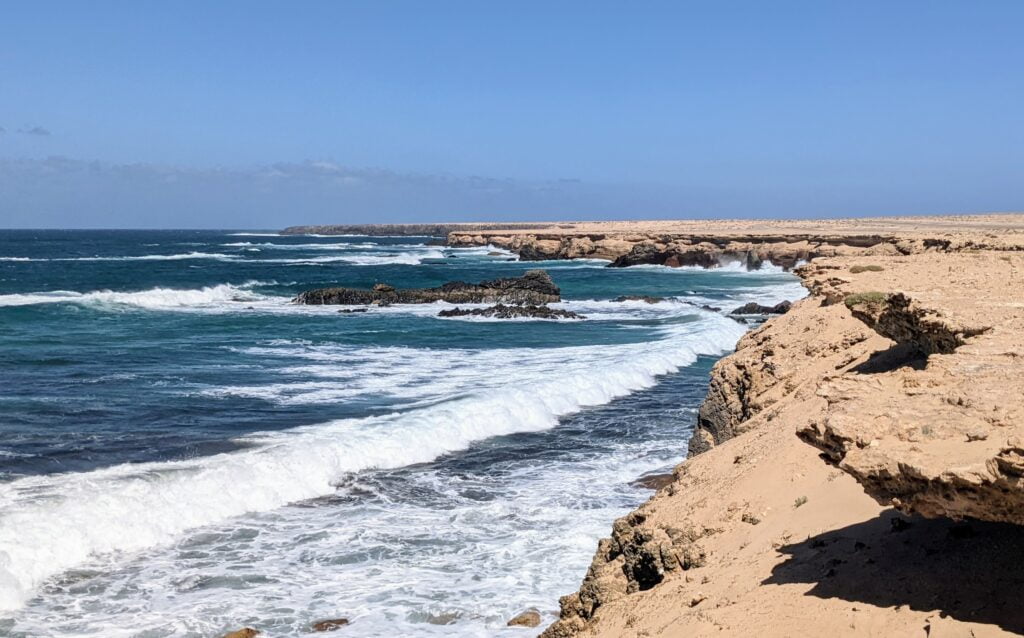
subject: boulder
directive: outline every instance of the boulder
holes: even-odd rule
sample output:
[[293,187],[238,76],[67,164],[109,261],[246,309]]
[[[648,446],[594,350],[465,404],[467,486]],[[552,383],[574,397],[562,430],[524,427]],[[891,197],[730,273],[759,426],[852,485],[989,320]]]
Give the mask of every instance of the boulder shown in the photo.
[[535,609],[529,609],[515,616],[507,622],[507,626],[515,626],[528,627],[530,628],[539,626],[541,622],[541,614]]
[[230,632],[224,635],[223,638],[254,638],[262,633],[258,630],[246,627],[242,629]]
[[541,305],[547,303],[560,301],[560,290],[544,270],[529,270],[522,277],[491,280],[478,283],[450,282],[436,288],[414,289],[398,289],[386,284],[376,284],[371,290],[341,287],[316,289],[300,293],[293,301],[298,304],[317,305],[333,304],[342,305],[374,305],[431,303],[438,301],[446,301],[452,303],[492,303]]
[[744,305],[731,311],[730,315],[736,315],[773,314],[777,315],[786,313],[793,305],[788,301],[784,301],[771,307],[752,302]]
[[336,619],[328,619],[315,622],[311,626],[311,630],[314,632],[329,632],[334,631],[350,624],[349,620],[346,618],[338,618]]

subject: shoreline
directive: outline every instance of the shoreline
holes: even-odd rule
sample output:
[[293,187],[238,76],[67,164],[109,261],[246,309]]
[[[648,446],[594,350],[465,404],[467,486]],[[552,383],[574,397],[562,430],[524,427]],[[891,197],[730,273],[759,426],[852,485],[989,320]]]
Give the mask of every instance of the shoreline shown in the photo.
[[[735,352],[716,363],[690,446],[690,456],[648,502],[613,524],[611,537],[602,540],[579,591],[561,598],[561,618],[541,634],[546,638],[581,636],[827,635],[1017,635],[1024,631],[1024,614],[1017,608],[1015,559],[1024,556],[1024,528],[999,521],[1020,523],[1022,482],[1016,470],[1024,395],[1017,388],[1024,369],[1024,238],[1016,218],[999,234],[966,226],[962,230],[922,231],[827,256],[817,255],[796,271],[811,295],[740,339]],[[910,250],[895,252],[879,246],[901,246]],[[970,409],[983,415],[971,422]]]
[[541,634],[545,638],[585,636],[835,635],[996,636],[1024,634],[1024,611],[1019,609],[1017,564],[1024,556],[1024,300],[1024,214],[799,221],[713,221],[568,223],[508,229],[458,228],[448,232],[448,246],[494,246],[516,252],[523,261],[599,258],[619,267],[646,264],[713,268],[737,260],[750,270],[769,263],[797,273],[810,296],[741,338],[734,352],[715,364],[685,460],[667,477],[656,478],[657,492],[644,504],[611,525],[611,536],[601,540],[579,590],[560,599],[561,617]]

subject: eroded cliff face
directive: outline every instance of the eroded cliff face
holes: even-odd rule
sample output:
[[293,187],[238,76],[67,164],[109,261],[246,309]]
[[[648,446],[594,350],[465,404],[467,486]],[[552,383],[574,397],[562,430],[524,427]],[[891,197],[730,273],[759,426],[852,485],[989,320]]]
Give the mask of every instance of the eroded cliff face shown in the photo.
[[[813,297],[799,303],[787,314],[771,320],[738,341],[735,353],[718,361],[712,370],[708,393],[699,410],[695,431],[689,445],[689,456],[702,453],[720,443],[774,418],[775,412],[770,411],[757,421],[753,418],[786,398],[807,399],[815,393],[817,379],[841,369],[859,356],[884,345],[885,341],[840,306],[822,307],[820,298]],[[800,307],[808,305],[815,307],[813,314]]]
[[[1024,632],[1024,616],[1017,597],[1018,559],[1024,559],[1024,528],[995,522],[1024,523],[1024,256],[1010,251],[954,253],[921,245],[922,253],[821,258],[796,270],[812,295],[744,337],[734,353],[716,364],[690,447],[691,458],[676,468],[673,481],[631,514],[615,522],[611,537],[602,541],[578,592],[562,598],[560,618],[542,634],[547,638],[578,636],[863,635],[1013,635]],[[966,517],[990,521],[962,529],[953,522]],[[899,512],[940,518],[931,522],[903,518]]]
[[894,343],[871,361],[859,373],[822,382],[818,393],[829,403],[825,417],[798,430],[801,438],[824,451],[831,461],[856,478],[871,496],[902,511],[932,517],[970,518],[1024,524],[1024,362],[1024,255],[968,253],[943,257],[921,256],[889,271],[870,272],[845,288],[845,303],[852,315]]
[[516,252],[525,261],[591,258],[609,260],[609,267],[627,267],[637,265],[662,265],[672,267],[694,266],[710,268],[730,262],[740,262],[750,269],[759,269],[764,262],[789,269],[814,257],[860,254],[870,251],[898,252],[892,237],[875,236],[767,235],[742,235],[718,237],[683,234],[597,233],[575,234],[564,232],[502,234],[496,233],[453,232],[448,235],[448,245],[457,246],[492,245]]
[[[875,220],[840,220],[797,222],[759,222],[747,221],[707,222],[689,221],[621,223],[567,223],[537,228],[516,228],[503,230],[453,229],[448,235],[448,244],[454,246],[493,245],[516,252],[526,261],[591,258],[608,260],[611,268],[647,265],[715,267],[728,262],[739,262],[754,270],[767,263],[789,269],[814,258],[872,255],[889,256],[986,250],[1022,250],[1024,243],[1019,233],[1024,226],[1024,216],[990,216],[974,222],[978,230],[970,234],[949,232],[950,218],[931,218]],[[1017,233],[1009,236],[1006,232],[982,232],[988,229]]]

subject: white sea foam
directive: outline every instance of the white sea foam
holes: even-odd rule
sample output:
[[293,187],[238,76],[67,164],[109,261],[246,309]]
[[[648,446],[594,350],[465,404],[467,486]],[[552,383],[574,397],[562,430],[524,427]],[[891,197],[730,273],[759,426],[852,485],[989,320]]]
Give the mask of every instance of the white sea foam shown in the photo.
[[72,257],[27,258],[19,257],[1,258],[7,261],[59,262],[91,262],[114,261],[170,261],[200,259],[215,259],[225,261],[237,260],[237,256],[220,253],[209,253],[194,251],[193,252],[167,255],[156,254],[131,256],[94,256]]
[[116,306],[131,306],[148,309],[159,310],[195,308],[221,308],[230,303],[258,301],[268,299],[249,290],[261,285],[269,285],[264,282],[251,281],[239,286],[224,284],[198,289],[172,289],[159,287],[141,291],[125,292],[105,290],[84,293],[72,291],[57,291],[0,295],[0,306],[20,306],[41,304],[68,303],[87,305]]
[[333,493],[337,481],[346,474],[370,468],[390,468],[428,461],[487,437],[551,428],[563,416],[655,384],[656,377],[692,363],[699,354],[716,354],[732,346],[745,329],[730,320],[712,315],[705,321],[667,326],[664,340],[639,344],[542,349],[518,349],[476,360],[465,369],[463,385],[452,400],[442,400],[451,389],[431,365],[442,358],[434,350],[404,350],[412,368],[428,366],[427,383],[442,382],[433,390],[443,402],[384,416],[339,421],[247,437],[253,447],[243,451],[178,462],[124,465],[83,473],[24,478],[0,485],[0,608],[16,609],[48,578],[102,553],[136,551],[170,542],[188,530],[245,514],[273,510],[286,504]]

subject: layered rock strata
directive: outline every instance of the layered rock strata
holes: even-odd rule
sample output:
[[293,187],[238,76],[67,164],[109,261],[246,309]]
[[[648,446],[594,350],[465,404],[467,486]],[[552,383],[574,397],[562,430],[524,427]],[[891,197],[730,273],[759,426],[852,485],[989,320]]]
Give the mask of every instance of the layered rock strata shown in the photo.
[[517,252],[522,260],[538,260],[590,258],[608,260],[614,268],[650,264],[674,267],[689,266],[712,267],[736,261],[751,269],[758,269],[766,262],[788,269],[813,258],[870,255],[908,255],[929,252],[957,252],[969,250],[1024,250],[1024,215],[988,215],[975,217],[937,217],[787,221],[728,220],[724,221],[604,222],[580,222],[506,230],[454,229],[447,235],[450,246],[472,246],[493,245]]

